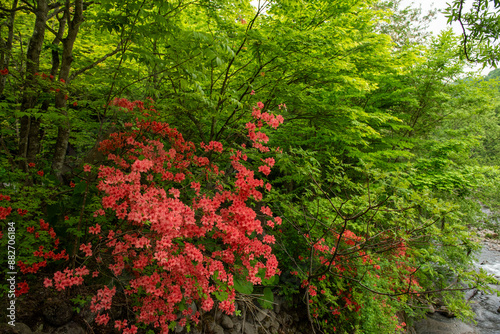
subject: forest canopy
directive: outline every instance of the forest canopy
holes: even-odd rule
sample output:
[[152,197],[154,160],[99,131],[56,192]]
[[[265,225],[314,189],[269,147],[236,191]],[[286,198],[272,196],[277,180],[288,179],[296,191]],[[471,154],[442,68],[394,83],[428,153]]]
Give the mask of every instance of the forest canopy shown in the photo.
[[[489,292],[493,278],[470,267],[481,246],[471,231],[485,219],[480,208],[499,209],[499,90],[496,70],[485,78],[469,71],[466,57],[490,64],[496,63],[496,48],[485,41],[497,33],[489,25],[496,17],[482,1],[475,1],[485,12],[483,22],[460,13],[461,0],[450,4],[450,20],[469,20],[469,25],[489,32],[480,38],[473,29],[466,40],[448,30],[430,36],[424,28],[436,13],[399,5],[401,1],[344,0],[217,1],[84,0],[0,0],[0,210],[2,257],[19,272],[15,293],[19,302],[39,290],[72,300],[74,308],[88,307],[96,316],[90,328],[127,333],[166,333],[178,326],[201,329],[203,316],[215,308],[237,317],[236,296],[260,296],[258,306],[270,309],[275,298],[286,298],[294,307],[306,310],[308,328],[325,333],[393,333],[406,330],[437,299],[461,319],[474,317],[462,295],[467,288]],[[115,304],[126,305],[120,318],[109,310]],[[15,233],[16,256],[6,253]],[[0,292],[9,296],[8,286]]]

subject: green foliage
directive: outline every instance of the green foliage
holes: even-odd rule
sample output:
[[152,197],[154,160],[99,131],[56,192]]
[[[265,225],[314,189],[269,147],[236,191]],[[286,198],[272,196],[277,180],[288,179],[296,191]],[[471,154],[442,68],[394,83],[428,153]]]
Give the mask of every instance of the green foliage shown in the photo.
[[496,67],[499,57],[500,48],[497,42],[500,36],[500,29],[498,25],[498,11],[500,7],[500,2],[497,0],[476,0],[469,2],[462,0],[455,0],[449,3],[445,13],[448,18],[448,23],[454,22],[458,22],[461,26],[463,30],[462,46],[464,55],[468,60]]
[[[37,72],[32,81],[26,72],[28,43],[33,33],[36,16],[28,5],[16,9],[11,23],[9,15],[1,16],[0,35],[7,42],[11,26],[16,35],[13,43],[0,46],[0,69],[9,68],[9,75],[0,74],[0,193],[17,198],[11,207],[29,210],[27,215],[18,218],[19,259],[29,264],[36,261],[32,251],[52,241],[45,233],[36,238],[25,229],[38,224],[40,218],[47,219],[61,238],[61,246],[73,255],[74,244],[95,240],[86,231],[98,222],[105,229],[113,229],[118,221],[92,214],[100,208],[99,193],[93,185],[98,171],[83,172],[85,162],[97,166],[106,160],[96,149],[97,143],[135,119],[108,105],[115,97],[144,100],[147,96],[155,100],[160,119],[178,128],[188,140],[209,142],[216,139],[229,148],[242,143],[252,106],[262,100],[266,110],[280,110],[286,120],[281,129],[269,134],[271,144],[283,148],[275,157],[276,167],[267,179],[273,185],[267,204],[283,218],[275,249],[283,273],[255,288],[249,282],[234,279],[237,292],[258,297],[261,307],[271,307],[276,294],[284,295],[301,307],[304,301],[314,324],[327,332],[394,333],[401,324],[393,315],[402,310],[409,316],[420,317],[419,307],[439,297],[462,318],[472,317],[459,290],[447,291],[443,287],[475,286],[485,290],[490,278],[469,268],[480,246],[470,238],[469,228],[482,223],[481,204],[500,211],[500,132],[497,70],[483,79],[468,76],[461,54],[465,51],[469,58],[491,64],[497,61],[496,1],[474,0],[475,12],[459,12],[464,0],[451,2],[448,12],[450,20],[457,20],[460,13],[468,41],[461,40],[448,31],[431,40],[422,29],[434,14],[400,7],[400,1],[287,1],[259,2],[261,7],[255,7],[248,1],[104,1],[86,4],[85,17],[74,45],[68,83],[60,82],[53,67],[64,48],[53,36],[59,25],[58,15],[49,15]],[[52,169],[61,124],[66,121],[71,131],[63,172],[59,176]],[[320,244],[339,250],[334,257],[343,266],[326,269],[315,249]],[[30,139],[37,150],[30,161],[21,149],[22,127],[28,117],[32,125]],[[434,294],[405,294],[408,275],[421,286],[419,291],[438,291]],[[360,238],[351,246],[338,238],[347,231]],[[55,107],[57,92],[68,96],[64,108]],[[112,273],[97,263],[84,262],[112,278]],[[221,165],[228,176],[235,171],[229,162]],[[74,295],[75,308],[83,306],[84,299]],[[12,8],[14,1],[0,1],[1,8]],[[33,104],[26,108],[26,96],[33,96]],[[312,296],[309,287],[314,284],[319,295]],[[406,256],[397,259],[403,243]],[[401,261],[402,267],[393,267],[394,261]],[[212,250],[218,246],[214,243],[205,246]],[[249,162],[260,157],[248,155]],[[363,262],[369,256],[373,264]]]
[[80,313],[86,305],[88,305],[91,299],[91,296],[89,296],[85,297],[81,295],[78,295],[74,298],[70,299],[70,300],[74,305],[73,307],[75,312]]

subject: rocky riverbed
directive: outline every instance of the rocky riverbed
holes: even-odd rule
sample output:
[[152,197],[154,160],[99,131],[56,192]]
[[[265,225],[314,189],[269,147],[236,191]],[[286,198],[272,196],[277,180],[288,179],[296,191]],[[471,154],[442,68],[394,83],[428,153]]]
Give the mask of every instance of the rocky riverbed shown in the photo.
[[[413,333],[420,334],[500,334],[500,296],[489,294],[484,294],[473,289],[465,295],[471,304],[473,310],[476,314],[475,319],[477,324],[467,324],[455,318],[449,318],[441,314],[436,312],[428,314],[426,318],[420,321],[415,324]],[[481,240],[483,247],[476,263],[476,268],[481,268],[500,279],[500,240],[497,233],[492,230],[484,229],[477,231],[478,236]],[[500,285],[489,285],[494,289],[500,291]]]

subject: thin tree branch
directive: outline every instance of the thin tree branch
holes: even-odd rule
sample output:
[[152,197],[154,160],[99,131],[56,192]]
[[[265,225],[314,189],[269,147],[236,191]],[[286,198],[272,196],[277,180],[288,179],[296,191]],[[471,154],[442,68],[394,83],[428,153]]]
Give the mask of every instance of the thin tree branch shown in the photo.
[[120,51],[124,41],[120,41],[117,45],[117,47],[112,51],[103,56],[92,63],[78,70],[73,72],[70,77],[69,80],[70,81],[74,80],[77,76],[93,68],[99,64],[103,62],[108,58],[116,54]]

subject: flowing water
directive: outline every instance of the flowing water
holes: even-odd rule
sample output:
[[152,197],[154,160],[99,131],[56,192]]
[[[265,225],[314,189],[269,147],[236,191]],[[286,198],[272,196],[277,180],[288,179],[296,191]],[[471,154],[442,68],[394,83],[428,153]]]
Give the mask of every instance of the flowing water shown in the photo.
[[[470,301],[473,309],[476,314],[475,320],[477,321],[476,327],[478,332],[481,334],[500,334],[500,298],[495,294],[487,294],[471,292],[467,294],[467,298],[472,297]],[[485,245],[477,263],[477,267],[483,269],[497,278],[500,279],[500,252],[497,250],[492,250],[486,245]],[[500,291],[500,285],[489,285],[494,289]]]
[[[420,321],[415,325],[416,334],[500,334],[500,298],[495,294],[484,294],[474,290],[467,293],[466,297],[471,304],[472,308],[476,314],[476,324],[466,324],[456,319],[449,319],[437,313],[431,314],[427,318]],[[476,263],[476,268],[481,268],[493,275],[500,280],[500,242],[486,241],[483,244],[483,249]],[[490,285],[491,288],[500,291],[500,285]],[[489,214],[488,210],[484,210],[485,213]]]

